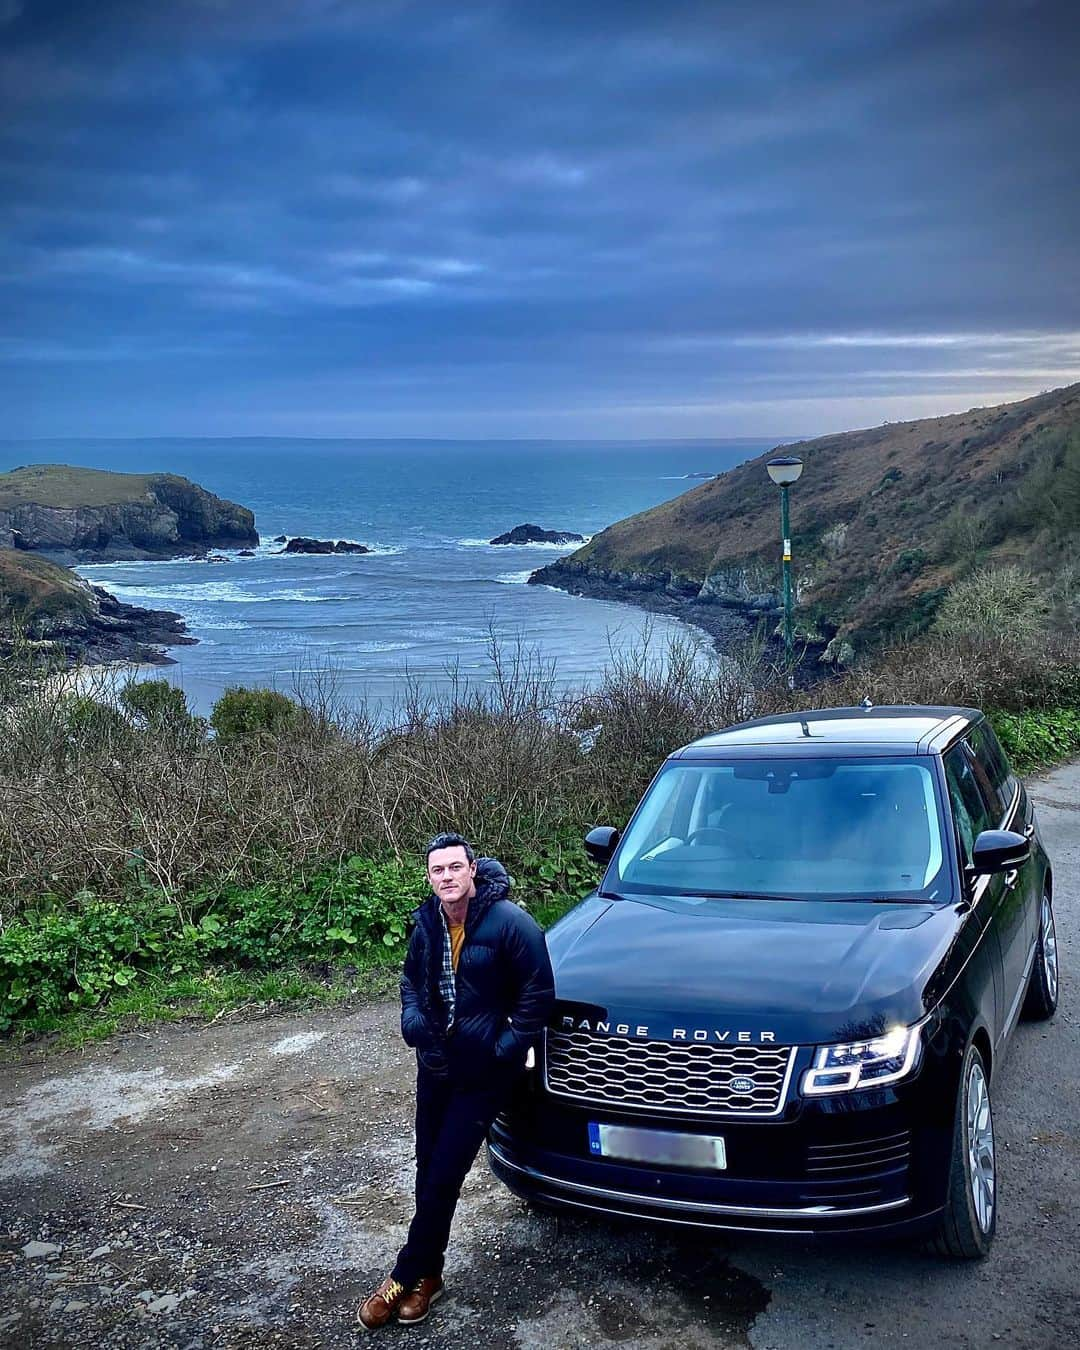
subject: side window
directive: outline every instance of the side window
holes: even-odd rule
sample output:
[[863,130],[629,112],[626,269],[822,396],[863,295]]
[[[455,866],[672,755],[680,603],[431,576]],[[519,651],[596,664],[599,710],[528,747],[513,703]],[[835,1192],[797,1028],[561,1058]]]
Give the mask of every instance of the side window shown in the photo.
[[949,796],[957,826],[964,864],[970,863],[975,840],[981,831],[995,827],[997,823],[980,789],[972,768],[972,763],[962,746],[956,746],[944,759]]
[[984,792],[997,807],[999,820],[1012,802],[1015,784],[1006,760],[991,726],[985,720],[971,731],[968,740],[975,761],[974,768]]

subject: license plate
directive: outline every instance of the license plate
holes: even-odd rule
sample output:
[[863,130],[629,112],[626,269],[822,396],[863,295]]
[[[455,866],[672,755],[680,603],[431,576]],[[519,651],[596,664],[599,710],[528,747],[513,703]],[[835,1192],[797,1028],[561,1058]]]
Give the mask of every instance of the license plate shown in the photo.
[[591,1155],[646,1163],[722,1170],[726,1169],[726,1150],[724,1137],[662,1131],[592,1122],[587,1127]]

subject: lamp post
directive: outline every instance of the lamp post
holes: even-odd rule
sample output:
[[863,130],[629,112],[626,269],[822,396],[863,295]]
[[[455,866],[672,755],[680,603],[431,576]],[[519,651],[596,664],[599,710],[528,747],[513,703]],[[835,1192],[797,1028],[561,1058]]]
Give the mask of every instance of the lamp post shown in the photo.
[[793,665],[793,602],[791,576],[791,543],[789,517],[789,489],[799,478],[803,470],[803,461],[798,456],[780,456],[769,460],[766,467],[770,478],[781,489],[781,506],[783,553],[782,558],[784,614],[784,637],[786,657],[790,673]]

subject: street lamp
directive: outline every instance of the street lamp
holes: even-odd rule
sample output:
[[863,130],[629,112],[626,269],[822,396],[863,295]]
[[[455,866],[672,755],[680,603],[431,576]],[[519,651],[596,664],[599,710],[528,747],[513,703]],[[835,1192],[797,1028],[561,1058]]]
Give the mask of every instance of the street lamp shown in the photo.
[[781,499],[783,559],[784,637],[787,662],[790,672],[793,665],[793,605],[791,575],[791,546],[788,493],[790,487],[802,476],[803,462],[798,456],[779,456],[767,462],[767,469],[770,479],[781,488]]

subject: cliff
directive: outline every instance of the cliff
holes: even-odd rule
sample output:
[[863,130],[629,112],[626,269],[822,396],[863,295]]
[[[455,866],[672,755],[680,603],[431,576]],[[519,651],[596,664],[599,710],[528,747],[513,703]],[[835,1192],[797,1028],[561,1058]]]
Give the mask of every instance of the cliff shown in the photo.
[[[1018,562],[1038,574],[1059,577],[1068,565],[1080,528],[1080,384],[1016,403],[817,438],[784,449],[803,458],[805,472],[790,494],[798,627],[803,636],[823,644],[833,638],[858,644],[928,624],[949,585],[976,564]],[[724,608],[747,624],[779,614],[779,493],[765,472],[772,451],[692,489],[674,500],[609,526],[578,551],[536,572],[530,580],[584,594],[623,599],[691,617]]]
[[83,562],[154,559],[205,553],[210,548],[250,546],[259,542],[252,511],[220,498],[180,476],[168,474],[124,474],[59,465],[31,465],[0,475],[0,546],[35,551],[67,565]]
[[56,644],[69,659],[92,664],[108,661],[169,662],[169,658],[159,650],[160,645],[190,644],[197,640],[186,635],[180,615],[123,604],[103,590],[94,587],[60,565],[34,553],[0,548],[0,653],[17,633],[29,639]]

